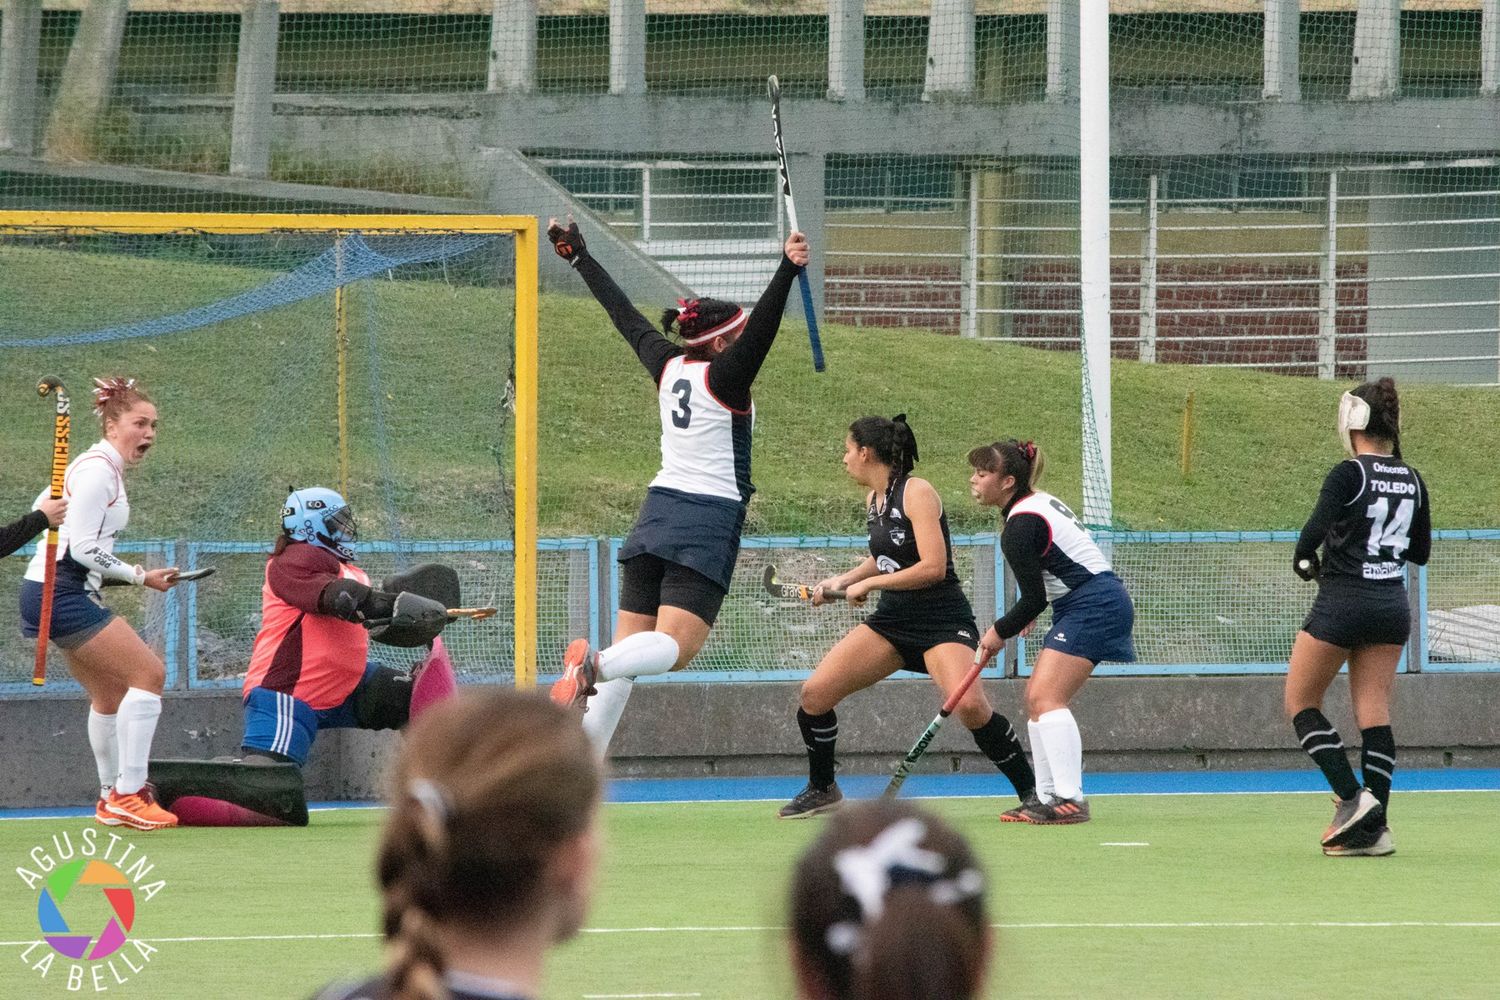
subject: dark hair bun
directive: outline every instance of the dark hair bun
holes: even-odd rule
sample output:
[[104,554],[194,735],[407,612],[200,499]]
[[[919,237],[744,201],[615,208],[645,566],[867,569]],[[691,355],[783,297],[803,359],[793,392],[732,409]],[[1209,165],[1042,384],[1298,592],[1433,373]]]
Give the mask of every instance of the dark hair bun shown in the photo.
[[673,326],[682,311],[676,308],[669,308],[663,311],[661,321],[661,325],[664,332],[670,334]]

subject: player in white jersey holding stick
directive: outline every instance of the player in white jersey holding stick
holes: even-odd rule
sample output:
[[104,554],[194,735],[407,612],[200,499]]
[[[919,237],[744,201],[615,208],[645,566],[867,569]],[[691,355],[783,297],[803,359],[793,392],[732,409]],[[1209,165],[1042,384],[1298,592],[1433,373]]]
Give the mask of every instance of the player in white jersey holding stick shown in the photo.
[[1001,816],[1002,821],[1051,825],[1081,823],[1090,819],[1089,805],[1082,791],[1082,738],[1069,704],[1100,661],[1132,662],[1134,609],[1125,588],[1112,571],[1109,562],[1070,509],[1052,495],[1034,489],[1044,468],[1044,456],[1033,442],[1010,439],[975,448],[969,454],[971,493],[981,505],[1000,508],[1004,521],[1000,547],[1021,591],[1018,600],[980,639],[981,648],[992,653],[1029,626],[1050,602],[1054,619],[1026,686],[1029,731],[1038,793]]
[[[105,581],[166,591],[176,584],[177,568],[148,569],[121,561],[112,551],[129,520],[130,510],[124,473],[142,461],[156,441],[157,408],[132,378],[95,379],[95,413],[100,419],[104,437],[67,466],[64,495],[70,504],[60,529],[50,639],[63,652],[72,674],[90,695],[88,732],[101,787],[95,818],[100,823],[149,830],[178,825],[176,817],[158,805],[145,781],[151,744],[160,714],[165,677],[164,663],[124,620],[105,607],[99,592]],[[20,596],[23,635],[34,638],[38,633],[47,548],[44,540],[27,567]],[[49,497],[45,490],[37,500],[39,505]]]
[[[809,259],[808,241],[796,231],[786,239],[781,263],[753,311],[712,298],[688,300],[666,311],[660,331],[638,312],[602,266],[588,252],[576,222],[564,227],[552,218],[547,233],[557,253],[573,265],[658,386],[662,463],[619,556],[622,568],[619,608],[613,645],[596,653],[585,638],[573,641],[564,654],[564,674],[550,692],[554,702],[588,707],[583,725],[601,754],[606,750],[630,693],[633,678],[686,667],[704,644],[731,582],[747,506],[754,489],[750,479],[750,438],[754,416],[750,388],[777,334],[791,284]],[[675,328],[680,345],[666,337]]]

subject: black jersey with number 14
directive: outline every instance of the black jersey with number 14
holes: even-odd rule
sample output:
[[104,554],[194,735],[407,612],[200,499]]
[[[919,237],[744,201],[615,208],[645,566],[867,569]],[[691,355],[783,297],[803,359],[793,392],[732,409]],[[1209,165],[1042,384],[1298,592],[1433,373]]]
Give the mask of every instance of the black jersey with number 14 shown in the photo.
[[1316,511],[1304,529],[1297,548],[1298,558],[1306,556],[1322,544],[1321,575],[1350,577],[1371,581],[1401,581],[1407,560],[1425,565],[1431,546],[1430,509],[1426,486],[1417,472],[1401,460],[1388,456],[1362,454],[1335,467],[1325,480]]

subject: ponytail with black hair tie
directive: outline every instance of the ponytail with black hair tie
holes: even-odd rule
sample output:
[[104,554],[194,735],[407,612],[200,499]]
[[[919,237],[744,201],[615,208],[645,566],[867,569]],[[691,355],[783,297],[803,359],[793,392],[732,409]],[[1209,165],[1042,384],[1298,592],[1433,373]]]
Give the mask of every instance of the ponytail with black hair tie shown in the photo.
[[905,413],[899,413],[892,418],[894,424],[899,425],[898,434],[902,439],[899,443],[902,451],[909,459],[913,466],[919,462],[919,457],[914,433],[907,422]]

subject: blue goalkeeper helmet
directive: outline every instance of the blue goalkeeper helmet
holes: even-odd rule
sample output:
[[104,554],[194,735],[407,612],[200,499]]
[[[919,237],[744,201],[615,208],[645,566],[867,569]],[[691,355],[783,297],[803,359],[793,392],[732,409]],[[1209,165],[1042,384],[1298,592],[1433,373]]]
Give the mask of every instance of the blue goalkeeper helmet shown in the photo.
[[330,489],[319,487],[309,487],[290,492],[282,511],[284,533],[291,539],[308,543],[331,552],[342,560],[353,561],[356,557],[354,545],[358,535],[353,511],[341,495]]

